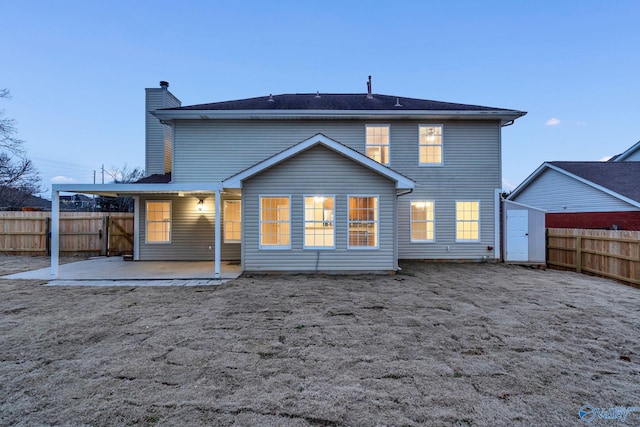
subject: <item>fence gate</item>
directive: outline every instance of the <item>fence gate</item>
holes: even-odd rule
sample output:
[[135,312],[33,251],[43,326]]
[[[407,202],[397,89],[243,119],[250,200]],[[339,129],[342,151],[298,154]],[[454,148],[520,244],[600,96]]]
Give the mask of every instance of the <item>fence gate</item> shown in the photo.
[[133,218],[129,217],[113,217],[109,216],[106,227],[108,238],[108,246],[106,252],[107,256],[116,256],[133,253]]

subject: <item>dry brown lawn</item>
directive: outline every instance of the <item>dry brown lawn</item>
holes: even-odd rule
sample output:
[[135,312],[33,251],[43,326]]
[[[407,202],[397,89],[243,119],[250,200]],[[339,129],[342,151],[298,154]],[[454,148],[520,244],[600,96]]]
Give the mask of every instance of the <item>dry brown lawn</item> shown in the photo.
[[[110,426],[115,425],[156,426],[423,426],[582,425],[577,412],[585,403],[599,407],[640,406],[640,290],[603,279],[569,273],[490,264],[428,264],[404,263],[402,274],[391,276],[247,276],[217,287],[46,287],[34,281],[0,281],[0,425]],[[17,260],[27,261],[30,267],[47,266],[47,258],[0,257],[0,275],[24,269]],[[640,424],[640,413],[630,413],[626,425]],[[592,425],[605,425],[597,419]]]

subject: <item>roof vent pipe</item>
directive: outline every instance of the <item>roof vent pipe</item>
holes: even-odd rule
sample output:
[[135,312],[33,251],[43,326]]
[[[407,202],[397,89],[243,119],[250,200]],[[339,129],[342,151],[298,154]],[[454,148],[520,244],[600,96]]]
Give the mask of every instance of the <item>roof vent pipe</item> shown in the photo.
[[169,85],[169,82],[165,81],[160,81],[159,83],[161,88],[164,89],[168,89]]
[[373,99],[372,92],[372,79],[371,75],[368,76],[367,89],[367,99]]

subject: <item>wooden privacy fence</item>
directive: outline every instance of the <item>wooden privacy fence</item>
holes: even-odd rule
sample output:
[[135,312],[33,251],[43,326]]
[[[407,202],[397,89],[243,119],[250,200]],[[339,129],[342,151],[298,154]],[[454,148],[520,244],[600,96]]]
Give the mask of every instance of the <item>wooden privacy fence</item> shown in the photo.
[[[133,253],[133,213],[97,212],[60,212],[59,231],[60,254],[65,255],[117,255]],[[50,238],[51,224],[51,212],[0,212],[0,254],[29,255],[49,255],[51,244]]]
[[547,263],[552,267],[590,273],[634,284],[640,286],[640,231],[623,231],[549,228],[547,232]]

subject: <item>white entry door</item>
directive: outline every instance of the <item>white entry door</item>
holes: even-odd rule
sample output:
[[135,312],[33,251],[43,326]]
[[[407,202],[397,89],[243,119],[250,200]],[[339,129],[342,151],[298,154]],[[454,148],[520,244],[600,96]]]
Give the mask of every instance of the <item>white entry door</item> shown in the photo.
[[507,248],[506,261],[528,261],[528,244],[529,240],[528,219],[528,210],[507,210]]

